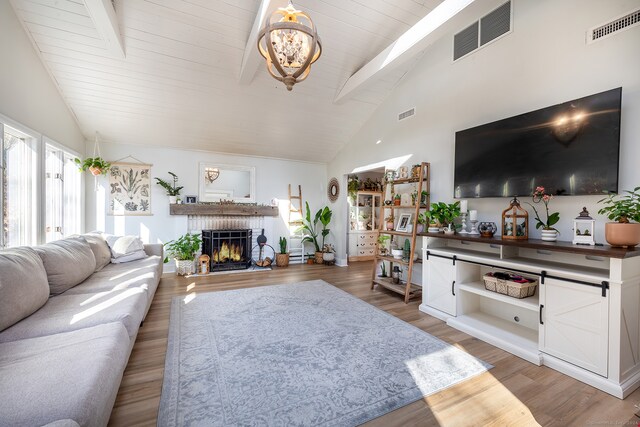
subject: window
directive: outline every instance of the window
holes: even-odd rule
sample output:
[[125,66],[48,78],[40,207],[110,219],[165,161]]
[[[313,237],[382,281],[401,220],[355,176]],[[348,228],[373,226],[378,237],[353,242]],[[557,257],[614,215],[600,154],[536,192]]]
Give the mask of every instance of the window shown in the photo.
[[0,248],[14,246],[38,244],[38,229],[37,225],[38,213],[37,195],[38,183],[37,165],[38,161],[37,139],[8,126],[0,123],[0,194],[0,207],[2,214],[2,231],[0,235]]
[[81,173],[77,171],[77,167],[72,160],[77,156],[47,141],[45,148],[45,202],[46,206],[45,221],[45,238],[47,242],[60,239],[66,236],[80,233],[82,221],[81,216],[82,212],[81,199]]
[[0,249],[25,245],[36,245],[43,242],[59,239],[72,234],[80,233],[82,225],[82,174],[78,172],[73,160],[77,155],[54,142],[0,115]]

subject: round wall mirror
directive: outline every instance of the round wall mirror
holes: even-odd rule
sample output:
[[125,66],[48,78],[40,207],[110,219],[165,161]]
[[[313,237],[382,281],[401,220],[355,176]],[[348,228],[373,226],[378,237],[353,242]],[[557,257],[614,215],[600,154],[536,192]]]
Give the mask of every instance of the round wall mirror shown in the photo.
[[339,195],[339,183],[337,179],[338,178],[332,177],[329,182],[327,191],[329,200],[333,203],[338,199]]

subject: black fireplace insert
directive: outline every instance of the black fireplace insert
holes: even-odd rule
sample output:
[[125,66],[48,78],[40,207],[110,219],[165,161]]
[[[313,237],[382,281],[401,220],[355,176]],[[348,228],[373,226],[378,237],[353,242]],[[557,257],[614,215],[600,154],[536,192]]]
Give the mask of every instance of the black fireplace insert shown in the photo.
[[251,256],[252,232],[251,228],[246,230],[202,230],[202,253],[210,257],[210,272],[243,269],[251,267]]

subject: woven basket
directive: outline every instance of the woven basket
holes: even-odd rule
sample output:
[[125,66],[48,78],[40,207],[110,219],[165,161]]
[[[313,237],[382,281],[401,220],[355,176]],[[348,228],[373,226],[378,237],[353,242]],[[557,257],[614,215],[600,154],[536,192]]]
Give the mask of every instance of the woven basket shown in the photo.
[[534,296],[535,294],[538,283],[536,279],[525,277],[528,281],[527,283],[521,283],[494,277],[491,272],[482,276],[483,278],[485,289],[519,299]]

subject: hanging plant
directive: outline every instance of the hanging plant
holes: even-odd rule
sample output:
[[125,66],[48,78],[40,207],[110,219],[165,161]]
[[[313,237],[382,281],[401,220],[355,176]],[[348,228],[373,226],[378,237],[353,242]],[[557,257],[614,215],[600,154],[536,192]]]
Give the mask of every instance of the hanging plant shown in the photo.
[[89,157],[83,161],[78,158],[75,158],[74,161],[78,167],[79,171],[83,172],[88,170],[95,176],[106,175],[110,168],[111,168],[111,164],[100,157]]

